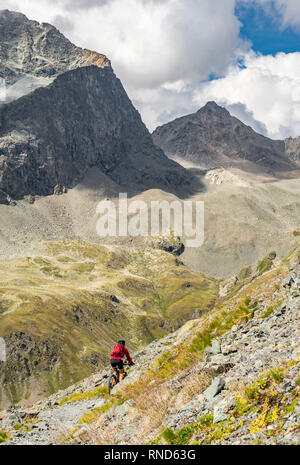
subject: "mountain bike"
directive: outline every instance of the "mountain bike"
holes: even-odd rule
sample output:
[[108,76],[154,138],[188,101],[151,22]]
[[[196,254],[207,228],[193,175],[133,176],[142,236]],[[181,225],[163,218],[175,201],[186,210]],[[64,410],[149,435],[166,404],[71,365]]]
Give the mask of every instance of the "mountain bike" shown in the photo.
[[[108,394],[110,395],[113,388],[115,386],[120,382],[119,378],[120,372],[119,374],[119,369],[120,368],[116,367],[116,374],[114,374],[114,370],[113,368],[108,380]],[[126,361],[123,365],[125,369],[126,365],[128,367],[130,366],[128,362],[127,364]],[[127,375],[127,373],[128,372],[124,371],[124,376],[123,381]]]

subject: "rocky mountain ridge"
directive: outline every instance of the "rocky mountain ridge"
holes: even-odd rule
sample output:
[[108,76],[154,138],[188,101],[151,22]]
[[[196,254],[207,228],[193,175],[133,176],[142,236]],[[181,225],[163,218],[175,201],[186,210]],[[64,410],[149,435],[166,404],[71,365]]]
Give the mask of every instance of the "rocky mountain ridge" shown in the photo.
[[73,44],[66,38],[53,25],[30,20],[23,14],[3,9],[0,13],[0,77],[4,79],[6,84],[7,100],[10,101],[22,96],[38,87],[46,86],[59,75],[71,70],[92,65],[102,68],[111,66],[110,62],[106,56],[99,53],[78,47]]
[[231,115],[225,108],[221,107],[214,102],[209,102],[194,114],[181,117],[159,127],[153,133],[153,139],[156,145],[163,149],[168,156],[187,160],[199,165],[203,168],[208,169],[224,167],[235,167],[256,172],[265,171],[270,173],[287,172],[299,169],[300,163],[296,140],[272,140],[257,133],[250,127]]

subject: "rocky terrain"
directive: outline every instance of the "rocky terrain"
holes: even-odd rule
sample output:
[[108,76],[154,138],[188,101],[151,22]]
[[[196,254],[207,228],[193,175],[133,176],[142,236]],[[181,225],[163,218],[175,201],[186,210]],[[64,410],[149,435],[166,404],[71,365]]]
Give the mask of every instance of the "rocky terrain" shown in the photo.
[[260,444],[300,444],[300,337],[300,252],[298,247],[281,263],[260,275],[244,281],[242,286],[231,290],[226,299],[210,313],[187,323],[180,329],[164,338],[153,342],[135,355],[136,365],[130,370],[126,379],[114,389],[112,397],[108,397],[105,387],[109,370],[104,371],[48,398],[28,409],[13,407],[0,414],[0,436],[4,444],[49,444],[53,443],[76,444]]
[[6,80],[8,101],[0,106],[0,202],[8,204],[27,195],[46,195],[63,192],[79,183],[90,168],[96,167],[118,185],[132,192],[137,192],[148,187],[162,187],[170,191],[187,192],[191,181],[184,169],[167,158],[162,151],[154,146],[150,135],[105,56],[75,47],[52,26],[28,20],[24,15],[5,10],[0,13],[0,40],[1,60],[0,77]]
[[182,158],[190,161],[206,169],[225,167],[234,167],[256,173],[266,172],[278,176],[283,172],[285,173],[300,168],[298,142],[292,138],[286,141],[272,140],[257,133],[251,128],[232,116],[226,109],[219,106],[214,102],[209,102],[195,114],[184,116],[157,128],[153,133],[153,139],[156,145],[162,148],[168,156]]

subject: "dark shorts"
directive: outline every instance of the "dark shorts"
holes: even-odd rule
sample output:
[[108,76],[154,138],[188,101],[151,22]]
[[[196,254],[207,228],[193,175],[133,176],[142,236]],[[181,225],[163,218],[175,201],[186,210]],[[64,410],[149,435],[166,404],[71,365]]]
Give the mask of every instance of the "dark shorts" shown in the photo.
[[111,359],[111,366],[114,368],[118,367],[119,369],[123,369],[123,360],[117,359]]

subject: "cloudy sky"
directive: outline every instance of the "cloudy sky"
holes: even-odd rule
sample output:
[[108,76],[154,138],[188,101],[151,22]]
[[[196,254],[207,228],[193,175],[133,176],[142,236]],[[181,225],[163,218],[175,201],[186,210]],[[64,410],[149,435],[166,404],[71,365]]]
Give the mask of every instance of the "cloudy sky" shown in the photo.
[[104,53],[111,59],[113,67],[150,130],[178,116],[196,111],[210,99],[226,107],[235,115],[260,132],[275,138],[281,138],[300,135],[300,0],[85,0],[0,0],[0,7],[23,12],[31,19],[52,23],[71,40],[78,45]]

